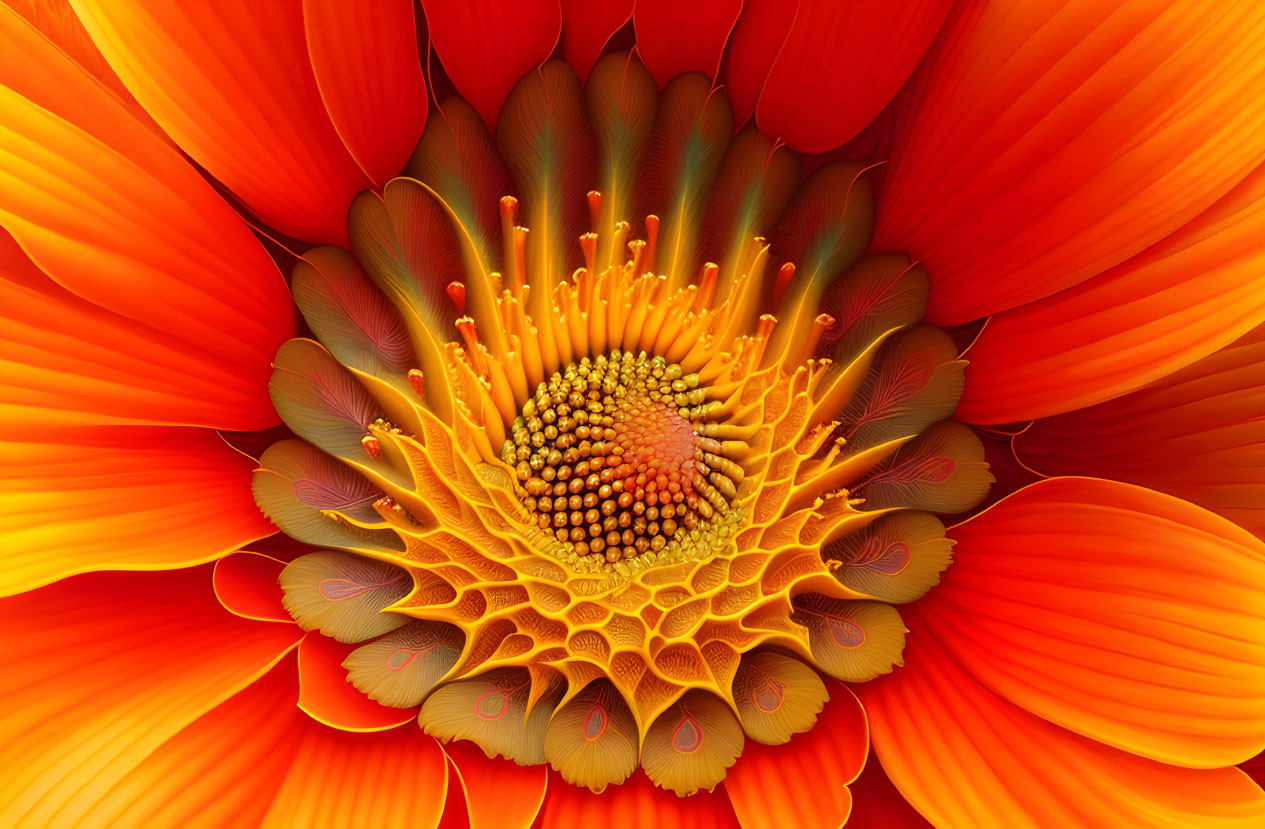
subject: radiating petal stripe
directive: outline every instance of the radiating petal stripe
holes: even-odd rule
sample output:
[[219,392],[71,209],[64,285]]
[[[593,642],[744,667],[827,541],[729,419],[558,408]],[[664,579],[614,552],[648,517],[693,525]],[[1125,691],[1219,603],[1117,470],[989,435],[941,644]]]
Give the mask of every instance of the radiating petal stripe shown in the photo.
[[1088,475],[1129,482],[1171,494],[1209,509],[1265,538],[1265,327],[1259,327],[1230,346],[1137,391],[1091,407],[1037,421],[1013,441],[1016,455],[1028,466],[1048,475]]
[[934,591],[915,606],[924,624],[935,628],[938,640],[986,687],[1028,711],[1085,736],[1158,761],[1195,768],[1227,766],[1251,757],[1265,746],[1265,604],[1265,543],[1220,517],[1178,499],[1126,484],[1092,479],[1058,478],[1035,483],[949,531],[956,543],[953,562]]
[[0,781],[0,824],[12,827],[67,826],[88,818],[96,800],[180,731],[263,675],[299,638],[298,628],[249,621],[232,616],[216,603],[210,584],[210,566],[154,574],[100,573],[78,576],[32,592],[0,600],[0,624],[5,631],[5,646],[0,653],[0,692],[7,703],[0,719],[0,766],[7,770]]
[[345,243],[346,211],[356,193],[370,184],[331,124],[310,63],[301,3],[213,2],[209,0],[175,4],[159,0],[123,4],[86,0],[71,0],[81,21],[127,88],[181,148],[269,224],[288,235],[309,241]]
[[526,829],[534,823],[544,801],[549,780],[546,765],[522,766],[500,757],[490,758],[472,743],[459,739],[443,746],[454,770],[450,783],[463,793],[470,829]]
[[927,321],[939,325],[961,323],[1048,296],[1100,273],[1164,238],[1213,204],[1265,158],[1265,146],[1255,139],[1265,119],[1265,8],[1258,4],[1198,4],[1144,0],[1104,3],[1093,0],[974,0],[956,6],[923,63],[891,106],[896,140],[887,157],[874,242],[876,250],[904,250],[927,266],[933,286]]
[[613,829],[639,829],[646,826],[662,829],[736,829],[740,826],[726,795],[719,789],[713,793],[702,791],[690,797],[682,798],[654,786],[639,770],[622,785],[608,787],[601,795],[569,785],[554,773],[550,777],[550,785],[541,816],[541,829],[569,829],[573,827],[599,825]]
[[[785,745],[773,746],[761,745],[748,740],[738,761],[725,777],[724,788],[744,829],[775,829],[780,826],[792,825],[806,829],[835,829],[847,821],[853,803],[847,785],[861,773],[870,745],[864,710],[849,688],[837,682],[828,682],[831,697],[811,730],[794,736]],[[829,774],[824,777],[819,772],[829,768]]]
[[276,531],[257,509],[249,490],[253,462],[232,449],[210,430],[175,428],[99,427],[87,429],[62,429],[46,432],[0,432],[0,563],[0,596],[22,592],[74,574],[106,569],[149,570],[182,567],[216,558]]
[[342,829],[346,827],[373,827],[377,829],[432,829],[439,825],[448,787],[453,784],[444,754],[438,743],[414,728],[405,727],[375,734],[350,734],[307,721],[301,724],[304,738],[261,826],[265,829],[288,829],[299,826],[309,829]]
[[1249,829],[1265,822],[1265,793],[1236,768],[1197,770],[1178,768],[1119,751],[1046,722],[987,690],[945,650],[930,621],[911,613],[911,634],[904,670],[859,688],[870,720],[876,755],[902,795],[938,828],[971,829],[978,826],[1037,827],[1051,826],[1090,829],[1106,826],[1188,827]]
[[1106,401],[1136,389],[1203,358],[1240,337],[1265,320],[1265,250],[1259,242],[1265,232],[1265,167],[1260,168],[1188,225],[1132,259],[1072,289],[992,317],[968,352],[967,387],[958,409],[959,418],[978,423],[1007,423],[1054,415]]
[[[203,421],[156,406],[152,416],[131,415],[141,421],[194,423],[233,429],[259,429],[276,422],[263,394],[270,359],[278,344],[293,332],[293,308],[283,280],[260,244],[185,159],[138,121],[110,93],[6,7],[0,9],[0,104],[6,116],[0,135],[0,221],[37,265],[62,287],[121,318],[109,324],[124,330],[129,320],[139,324],[135,335],[121,337],[129,349],[138,338],[156,339],[155,361],[171,371],[174,353],[190,358],[184,372],[212,374],[226,386],[224,397],[202,394],[209,401]],[[199,380],[175,381],[189,394]],[[5,258],[20,270],[28,268],[13,254]],[[24,305],[10,312],[19,318],[32,311]],[[91,341],[95,335],[85,331],[76,338]],[[92,312],[75,308],[80,317]]]
[[8,431],[112,424],[193,425],[248,428],[273,422],[278,418],[266,398],[268,359],[260,352],[246,366],[224,354],[213,354],[149,324],[122,316],[85,300],[53,281],[30,260],[14,238],[0,229],[0,427]]

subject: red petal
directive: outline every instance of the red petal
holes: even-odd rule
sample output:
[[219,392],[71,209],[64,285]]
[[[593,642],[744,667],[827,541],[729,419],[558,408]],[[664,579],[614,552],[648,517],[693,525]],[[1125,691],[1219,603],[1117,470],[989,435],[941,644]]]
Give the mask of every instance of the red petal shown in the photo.
[[1209,509],[1265,538],[1265,417],[1265,328],[1259,328],[1235,344],[1138,391],[1092,407],[1037,421],[1014,440],[1015,453],[1030,467],[1049,475],[1085,475],[1129,482],[1171,494]]
[[347,734],[313,722],[294,707],[298,688],[295,661],[289,657],[262,678],[174,735],[108,790],[92,790],[91,818],[94,825],[221,826],[308,827],[312,829],[364,826],[387,829],[428,829],[438,824],[447,782],[446,761],[436,741],[405,729],[373,734]]
[[968,352],[967,386],[957,416],[976,423],[1007,423],[1048,416],[1092,405],[1134,390],[1206,356],[1238,338],[1265,320],[1265,254],[1259,242],[1265,232],[1265,170],[1263,166],[1192,222],[1143,253],[1073,289],[993,317]]
[[405,728],[373,734],[351,734],[308,722],[304,739],[262,825],[266,829],[290,829],[298,825],[312,829],[343,829],[347,827],[371,827],[375,829],[432,829],[438,825],[445,802],[448,783],[447,764],[437,742],[414,729]]
[[[371,700],[348,682],[347,671],[341,664],[358,644],[343,644],[314,631],[304,637],[299,647],[299,668],[300,686],[299,707],[320,723],[342,730],[355,732],[380,731],[400,726],[415,719],[418,711],[416,707],[405,709],[387,707]],[[417,739],[423,739],[422,735],[416,734]]]
[[213,585],[217,598],[225,608],[236,615],[261,621],[294,622],[282,605],[283,592],[278,581],[285,562],[259,553],[243,551],[228,556],[216,562],[213,577]]
[[466,0],[456,3],[445,0],[422,0],[432,44],[447,74],[463,97],[474,107],[490,129],[495,127],[498,115],[508,93],[527,72],[543,63],[555,49],[561,29],[562,13],[558,0],[519,0],[510,4],[493,0]]
[[854,806],[848,820],[853,826],[889,829],[929,829],[932,825],[916,811],[894,786],[876,758],[871,758],[859,778],[849,785]]
[[756,112],[758,126],[768,135],[780,138],[795,150],[813,153],[835,148],[860,133],[895,95],[927,50],[949,11],[951,0],[936,0],[926,3],[894,3],[876,0],[840,4],[834,0],[801,0],[793,24],[763,86]]
[[309,726],[313,725],[295,706],[298,686],[295,659],[289,656],[260,679],[180,730],[108,789],[93,789],[89,825],[174,826],[259,826],[292,765]]
[[471,829],[525,829],[533,824],[545,798],[547,778],[545,765],[523,766],[501,758],[489,758],[472,743],[465,741],[454,741],[444,746],[444,751],[452,762],[456,772],[455,781],[463,791]]
[[905,651],[906,666],[891,675],[859,687],[871,724],[874,748],[888,775],[906,799],[936,826],[1184,826],[1253,827],[1265,820],[1265,793],[1235,768],[1195,770],[1173,767],[1110,748],[1040,719],[990,692],[945,651],[932,626],[920,617],[915,606],[909,615],[911,632]]
[[[777,746],[764,745],[748,740],[739,759],[726,776],[724,786],[742,826],[747,829],[773,829],[789,824],[806,829],[835,829],[847,821],[852,805],[848,784],[860,774],[869,750],[869,738],[864,709],[851,691],[839,682],[827,681],[831,697],[810,731],[793,736],[788,744]],[[827,768],[830,773],[823,779],[821,772]]]
[[189,155],[270,224],[288,235],[307,240],[346,243],[346,212],[354,195],[369,184],[332,126],[309,61],[302,7],[297,3],[243,3],[230,10],[212,0],[174,4],[161,0],[124,4],[85,0],[76,6],[86,29],[133,95]]
[[256,508],[249,488],[253,463],[226,445],[210,430],[168,428],[100,427],[0,434],[0,455],[6,460],[0,471],[0,547],[5,551],[0,594],[22,592],[74,574],[106,569],[149,570],[183,567],[217,558],[276,530]]
[[1265,624],[1260,598],[1265,591],[1265,543],[1220,517],[1174,498],[1123,483],[1064,477],[1035,483],[949,531],[956,543],[954,559],[937,588],[916,606],[923,621],[964,668],[995,693],[1039,716],[1092,739],[1166,763],[1199,768],[1221,767],[1249,758],[1265,747]]
[[730,36],[725,71],[726,91],[734,111],[735,125],[742,125],[754,112],[767,78],[789,34],[797,11],[799,0],[744,0],[741,15]]
[[589,0],[561,0],[563,21],[562,32],[562,54],[582,82],[584,83],[610,37],[627,23],[632,15],[634,0],[609,0],[605,2],[593,2]]
[[898,137],[889,157],[874,242],[875,250],[904,250],[923,262],[934,284],[927,320],[938,325],[961,323],[1048,296],[1100,273],[1164,238],[1213,204],[1263,160],[1265,146],[1242,138],[1255,133],[1265,112],[1265,55],[1257,48],[1265,32],[1265,5],[1237,4],[1210,15],[1202,6],[1171,2],[1116,5],[1087,0],[1036,0],[1021,5],[995,0],[958,6],[950,16],[935,45],[893,106]]
[[143,122],[162,138],[167,138],[130,93],[108,64],[77,17],[69,0],[7,0],[6,5],[24,18],[82,68],[106,86],[135,117]]
[[413,0],[377,0],[368,4],[350,4],[340,0],[304,0],[303,15],[309,55],[316,81],[330,119],[346,147],[368,178],[380,187],[400,172],[416,145],[426,120],[428,96],[419,58]]
[[723,49],[742,7],[742,0],[697,0],[685,3],[674,0],[637,0],[632,17],[637,39],[637,53],[662,90],[676,76],[686,72],[700,72],[709,78],[716,79]]
[[264,675],[296,643],[298,628],[247,621],[225,612],[212,594],[210,566],[152,574],[111,572],[77,576],[32,592],[0,600],[0,624],[5,632],[5,646],[0,651],[0,692],[7,703],[0,722],[0,804],[0,825],[52,826],[91,820],[95,798],[121,782],[157,749],[196,720]]
[[0,365],[0,424],[13,430],[103,424],[185,424],[239,428],[263,425],[278,419],[265,395],[270,359],[261,352],[247,363],[203,350],[149,325],[87,302],[54,282],[33,263],[12,237],[0,230],[0,338],[6,357]]
[[[174,421],[245,430],[262,428],[276,422],[264,395],[268,364],[278,344],[293,332],[293,310],[285,285],[269,257],[244,225],[178,153],[132,117],[111,94],[9,10],[0,8],[0,98],[6,126],[0,145],[4,224],[34,261],[65,290],[50,285],[5,239],[5,282],[19,282],[31,296],[7,312],[21,321],[39,309],[48,328],[63,331],[58,314],[46,310],[71,292],[79,299],[66,299],[73,339],[130,354],[129,369],[151,357],[144,341],[151,341],[156,369],[126,372],[139,377],[205,372],[207,378],[154,382],[165,399],[147,417],[133,410],[132,417],[148,422]],[[85,352],[74,373],[111,375],[111,361]],[[188,400],[199,387],[202,415],[189,414]],[[78,411],[114,408],[104,402],[75,404]],[[42,366],[38,360],[17,353],[14,362]],[[77,343],[56,349],[60,355],[76,354]],[[28,344],[39,342],[39,334],[27,332]],[[222,395],[214,392],[216,382],[225,385]]]
[[727,796],[721,791],[713,793],[702,791],[688,797],[679,797],[652,784],[642,771],[638,771],[623,784],[608,787],[601,795],[567,784],[559,776],[553,775],[542,813],[541,829],[571,829],[575,827],[600,826],[610,829],[640,829],[645,826],[660,829],[737,829],[739,823]]

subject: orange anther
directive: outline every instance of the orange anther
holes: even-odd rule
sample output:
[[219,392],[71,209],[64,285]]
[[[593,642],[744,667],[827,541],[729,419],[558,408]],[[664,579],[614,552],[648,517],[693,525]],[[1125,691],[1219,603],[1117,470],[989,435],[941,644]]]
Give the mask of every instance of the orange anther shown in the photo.
[[795,264],[791,262],[786,262],[781,266],[775,279],[772,299],[775,307],[781,304],[785,292],[796,270]]
[[452,301],[460,314],[465,314],[466,290],[465,285],[459,281],[452,281],[446,287],[446,291],[449,297]]

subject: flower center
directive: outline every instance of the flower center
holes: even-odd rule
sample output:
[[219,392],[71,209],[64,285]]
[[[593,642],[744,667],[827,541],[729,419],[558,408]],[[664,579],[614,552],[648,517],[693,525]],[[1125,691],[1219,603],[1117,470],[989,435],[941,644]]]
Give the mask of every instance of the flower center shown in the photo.
[[616,351],[568,365],[539,386],[534,397],[525,403],[502,450],[502,459],[514,469],[526,495],[524,502],[541,530],[557,539],[566,561],[602,565],[668,550],[660,559],[679,561],[711,540],[710,519],[727,509],[743,473],[736,463],[716,454],[721,445],[703,434],[717,407],[708,403],[697,374],[686,374],[680,365],[659,357]]
[[[979,502],[991,481],[978,439],[951,418],[964,382],[958,347],[945,333],[922,325],[927,275],[901,254],[865,255],[873,208],[860,164],[828,163],[803,182],[784,150],[754,131],[738,135],[720,163],[733,123],[715,113],[729,104],[701,74],[678,77],[655,105],[655,83],[626,56],[613,56],[583,87],[556,62],[525,77],[499,119],[531,229],[517,224],[518,198],[500,197],[498,211],[475,208],[472,190],[495,151],[474,112],[450,107],[419,146],[419,174],[357,197],[348,219],[351,247],[307,250],[294,271],[293,292],[318,341],[293,339],[277,355],[270,389],[279,414],[302,441],[281,441],[263,454],[254,484],[259,505],[285,532],[322,549],[294,560],[281,575],[287,609],[302,626],[355,646],[344,663],[349,684],[383,705],[417,708],[421,729],[444,740],[464,739],[525,765],[549,762],[566,781],[595,789],[622,782],[640,765],[653,783],[684,795],[719,784],[748,740],[779,745],[811,727],[830,692],[818,672],[845,682],[865,682],[899,665],[905,627],[894,605],[919,598],[948,563],[951,545],[935,513],[955,515]],[[589,112],[602,139],[605,191],[569,191],[569,167],[597,154],[577,151],[585,132],[566,133]],[[449,175],[450,149],[483,145],[466,177]],[[633,223],[617,221],[638,203],[666,210]],[[608,107],[640,89],[648,106]],[[621,141],[654,135],[644,154]],[[625,118],[655,119],[633,130]]]

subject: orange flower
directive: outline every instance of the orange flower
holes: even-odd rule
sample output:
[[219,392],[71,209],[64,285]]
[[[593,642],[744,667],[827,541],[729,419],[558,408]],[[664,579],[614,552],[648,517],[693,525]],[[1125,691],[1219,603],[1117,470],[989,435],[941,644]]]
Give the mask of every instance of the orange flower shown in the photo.
[[0,9],[0,407],[3,618],[0,819],[4,826],[841,826],[1259,826],[1265,819],[1258,755],[1265,746],[1265,350],[1265,7],[1243,3],[950,2],[430,0],[219,2],[5,0]]

